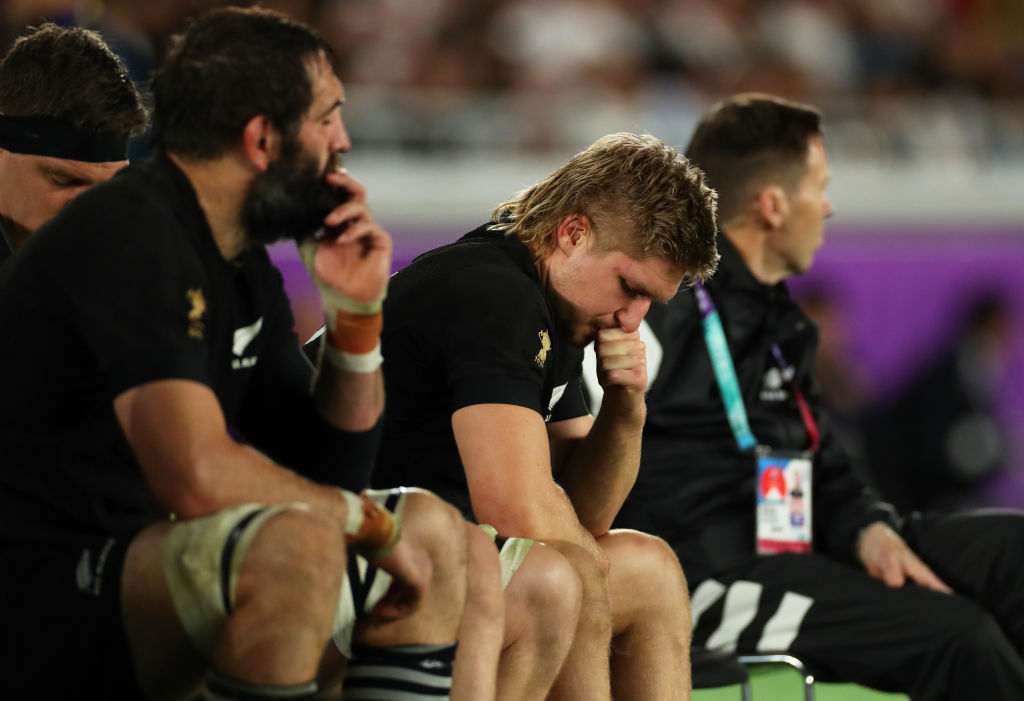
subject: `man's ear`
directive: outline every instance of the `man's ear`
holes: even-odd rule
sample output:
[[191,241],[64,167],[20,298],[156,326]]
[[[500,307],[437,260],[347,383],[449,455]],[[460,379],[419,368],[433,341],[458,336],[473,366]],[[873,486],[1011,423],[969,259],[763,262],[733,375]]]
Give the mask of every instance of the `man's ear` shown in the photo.
[[577,250],[582,250],[585,245],[589,243],[591,228],[589,220],[585,214],[573,214],[563,218],[556,231],[557,248],[567,255]]
[[788,214],[789,206],[788,197],[784,189],[777,185],[770,185],[761,189],[757,196],[756,208],[759,219],[770,229],[780,229],[784,223]]
[[263,116],[254,116],[246,125],[243,132],[243,150],[246,158],[258,171],[265,171],[277,155],[280,147],[280,134],[267,117]]

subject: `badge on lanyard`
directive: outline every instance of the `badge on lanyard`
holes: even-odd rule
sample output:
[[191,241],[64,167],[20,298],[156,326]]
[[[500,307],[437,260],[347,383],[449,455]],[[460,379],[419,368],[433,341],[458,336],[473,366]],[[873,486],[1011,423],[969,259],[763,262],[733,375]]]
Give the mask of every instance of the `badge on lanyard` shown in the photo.
[[810,553],[812,549],[812,459],[811,453],[774,451],[764,446],[757,447],[756,517],[756,541],[758,554],[775,554],[785,552]]
[[[698,282],[693,288],[701,315],[705,340],[728,420],[739,450],[745,452],[753,450],[757,463],[756,500],[756,548],[758,554],[773,554],[787,552],[809,553],[813,551],[812,534],[812,469],[813,455],[820,446],[820,433],[809,405],[799,388],[791,379],[788,383],[799,410],[800,417],[808,436],[809,451],[783,451],[756,444],[749,422],[722,324],[713,300],[702,284]],[[785,375],[789,367],[777,343],[772,345],[771,350],[776,362]]]

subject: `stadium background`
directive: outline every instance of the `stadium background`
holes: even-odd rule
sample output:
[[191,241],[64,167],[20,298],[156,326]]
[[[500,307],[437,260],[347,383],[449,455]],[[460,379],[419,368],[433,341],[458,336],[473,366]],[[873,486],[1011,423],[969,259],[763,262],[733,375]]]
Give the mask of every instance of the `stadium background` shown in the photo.
[[[813,272],[793,282],[795,291],[822,293],[831,302],[827,344],[848,367],[833,376],[853,442],[860,440],[858,417],[902,392],[914,375],[960,335],[962,313],[978,295],[997,299],[1008,322],[977,386],[982,403],[991,395],[991,420],[958,448],[977,457],[1005,442],[999,469],[950,502],[1024,506],[1024,262],[1024,2],[1009,0],[283,0],[263,3],[316,25],[337,52],[348,100],[343,113],[354,145],[345,165],[367,185],[374,213],[395,238],[397,268],[433,245],[449,241],[483,221],[498,202],[541,177],[599,136],[614,131],[649,132],[682,149],[699,115],[715,100],[739,90],[767,91],[815,103],[826,112],[835,214]],[[127,61],[140,82],[158,59],[167,37],[195,12],[221,3],[208,0],[5,0],[0,7],[0,51],[27,26],[45,19],[96,27]],[[273,251],[293,296],[300,336],[319,324],[319,305],[291,247],[279,244]],[[896,435],[918,435],[911,424]]]

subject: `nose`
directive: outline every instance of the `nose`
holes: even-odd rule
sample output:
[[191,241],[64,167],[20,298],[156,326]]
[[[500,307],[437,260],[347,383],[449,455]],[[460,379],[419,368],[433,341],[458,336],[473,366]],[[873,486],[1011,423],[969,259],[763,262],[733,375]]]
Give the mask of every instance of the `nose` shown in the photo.
[[620,328],[629,333],[637,331],[641,322],[650,308],[651,300],[647,297],[640,295],[633,298],[627,306],[616,312],[614,316]]
[[826,196],[824,204],[824,216],[826,219],[831,217],[834,213],[834,208],[832,203],[830,197]]
[[332,129],[329,136],[330,141],[329,146],[333,152],[337,152],[346,153],[350,150],[351,144],[348,133],[340,114],[339,114],[334,122]]

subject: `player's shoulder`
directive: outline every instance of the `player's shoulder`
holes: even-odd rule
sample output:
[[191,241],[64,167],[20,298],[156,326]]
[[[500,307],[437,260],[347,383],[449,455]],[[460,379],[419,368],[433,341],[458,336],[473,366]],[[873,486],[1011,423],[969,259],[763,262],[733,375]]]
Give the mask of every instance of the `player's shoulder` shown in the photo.
[[467,294],[487,297],[498,296],[506,297],[539,289],[539,277],[529,252],[521,243],[481,227],[454,242],[431,250],[416,258],[410,265],[395,276],[395,282],[400,287],[406,286],[416,289],[420,294],[435,291],[464,298]]
[[147,277],[175,274],[183,269],[193,269],[198,265],[189,233],[189,217],[193,227],[203,216],[197,202],[188,207],[181,195],[181,188],[166,177],[136,166],[129,166],[104,183],[95,186],[73,199],[52,219],[41,227],[25,247],[25,256],[60,278],[77,279],[77,270],[84,265],[93,271],[92,276],[112,275],[144,282]]
[[142,249],[153,247],[165,250],[179,244],[182,230],[195,226],[203,218],[196,197],[184,175],[166,160],[160,161],[154,159],[126,167],[109,180],[90,189],[72,200],[53,221],[54,227],[62,231],[64,236],[88,237],[88,241],[96,245],[121,246]]

